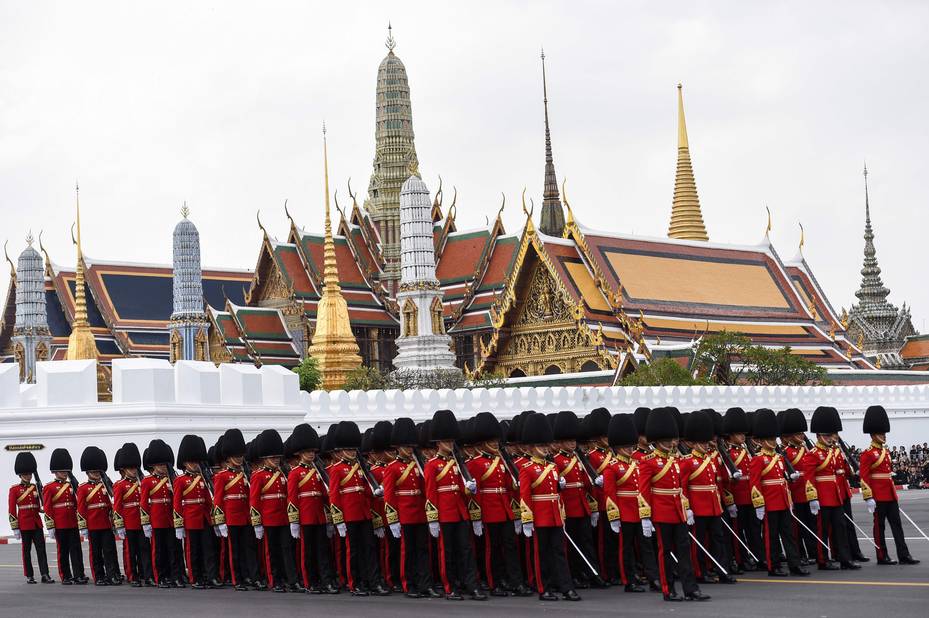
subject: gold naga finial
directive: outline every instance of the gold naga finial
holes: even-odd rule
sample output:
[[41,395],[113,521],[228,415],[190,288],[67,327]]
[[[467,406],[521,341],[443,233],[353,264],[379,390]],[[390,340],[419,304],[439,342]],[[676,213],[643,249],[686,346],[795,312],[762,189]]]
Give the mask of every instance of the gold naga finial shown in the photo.
[[801,253],[805,244],[805,231],[802,223],[798,222],[799,227],[801,232],[800,237],[798,249]]
[[864,345],[864,338],[863,333],[859,333],[856,344],[856,347],[860,350],[862,350]]
[[877,369],[881,369],[882,362],[881,361],[881,356],[877,354],[875,362],[875,366]]
[[830,339],[835,340],[836,336],[836,325],[834,322],[830,322],[830,328],[829,335]]
[[290,221],[291,225],[295,227],[295,223],[294,220],[289,212],[288,205],[288,200],[289,199],[285,198],[284,203],[284,209],[285,215],[289,221]]
[[190,210],[187,204],[186,200],[185,200],[182,207],[180,212],[181,212],[183,219],[187,219],[190,213]]
[[772,229],[772,216],[770,208],[765,204],[765,208],[767,212],[767,222],[765,232],[765,238],[769,239],[769,235]]
[[435,194],[434,199],[433,208],[441,208],[443,201],[444,196],[443,193],[443,181],[440,173],[438,176],[438,188]]
[[396,41],[393,36],[392,31],[392,26],[389,21],[388,28],[388,36],[385,42],[385,45],[389,51],[389,53],[393,53],[393,51],[396,46]]
[[566,177],[563,177],[562,188],[561,186],[562,199],[567,210],[567,219],[565,229],[565,237],[567,237],[569,228],[576,224],[572,209],[568,200],[566,189]]
[[841,323],[843,330],[846,330],[848,326],[849,320],[849,316],[847,310],[843,307],[841,319]]
[[7,239],[4,244],[4,253],[6,261],[9,263],[10,269],[10,279],[15,282],[16,276],[16,269],[14,264],[10,258],[7,252],[7,246],[9,241]]
[[256,220],[259,228],[262,232],[265,237],[269,237],[269,236],[266,229],[263,225],[260,219],[260,210],[259,208],[256,212]]

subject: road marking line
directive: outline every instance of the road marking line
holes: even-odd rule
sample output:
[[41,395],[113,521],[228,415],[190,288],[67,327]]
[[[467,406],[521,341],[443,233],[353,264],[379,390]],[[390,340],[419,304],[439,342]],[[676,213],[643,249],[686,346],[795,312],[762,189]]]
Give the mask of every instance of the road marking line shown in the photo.
[[860,581],[828,580],[792,579],[762,579],[739,577],[739,581],[769,583],[792,584],[842,585],[877,586],[900,587],[929,587],[929,583],[925,582],[894,582]]

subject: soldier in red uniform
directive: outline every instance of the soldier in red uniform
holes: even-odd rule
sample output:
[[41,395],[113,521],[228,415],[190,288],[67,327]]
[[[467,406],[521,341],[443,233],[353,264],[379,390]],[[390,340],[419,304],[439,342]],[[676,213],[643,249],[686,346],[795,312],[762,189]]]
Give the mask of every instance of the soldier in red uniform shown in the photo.
[[437,454],[426,463],[424,470],[426,497],[426,513],[431,535],[439,540],[440,569],[447,600],[461,600],[463,591],[469,592],[471,600],[487,600],[479,588],[471,535],[472,531],[471,516],[468,506],[469,495],[475,495],[477,488],[476,482],[472,480],[466,483],[454,455],[455,440],[459,438],[459,428],[453,412],[439,409],[434,415],[430,426],[431,440],[436,443]]
[[193,589],[204,589],[218,587],[216,560],[213,541],[214,532],[213,509],[213,502],[207,482],[203,477],[202,462],[206,461],[208,456],[203,440],[199,436],[188,434],[183,437],[178,450],[177,467],[183,472],[175,478],[173,485],[173,518],[176,539],[183,541],[188,574],[188,579]]
[[224,464],[224,468],[214,475],[213,498],[215,520],[222,536],[233,586],[237,591],[247,591],[249,586],[256,589],[260,588],[256,557],[255,538],[249,517],[249,476],[245,468],[246,443],[240,429],[229,429],[222,435],[218,457]]
[[541,601],[554,601],[558,599],[556,592],[560,592],[565,600],[579,601],[580,597],[574,588],[566,556],[566,540],[564,530],[564,511],[559,492],[559,477],[556,464],[549,459],[552,448],[553,432],[544,415],[532,412],[526,415],[523,421],[521,442],[529,447],[531,457],[528,463],[521,468],[519,480],[521,519],[525,537],[533,540],[533,562],[537,590]]
[[59,448],[52,452],[50,460],[50,470],[56,478],[44,486],[42,498],[45,514],[46,529],[55,535],[59,573],[62,585],[85,584],[89,581],[85,575],[80,537],[78,532],[76,494],[77,484],[71,472],[73,466],[71,457],[67,449]]
[[[608,442],[614,453],[610,464],[604,471],[604,486],[605,514],[612,531],[618,535],[619,543],[618,556],[619,576],[626,592],[632,593],[645,592],[646,588],[639,581],[637,573],[643,570],[654,589],[660,589],[651,541],[643,537],[640,517],[641,507],[638,488],[638,462],[633,457],[639,443],[635,417],[630,414],[619,414],[612,416],[608,429]],[[637,550],[642,559],[640,565],[636,557]]]
[[891,565],[896,564],[887,551],[885,530],[886,524],[890,524],[900,564],[914,565],[920,562],[912,557],[906,543],[900,516],[897,493],[894,485],[892,460],[886,447],[886,435],[890,429],[886,411],[882,406],[874,405],[867,409],[863,422],[863,432],[870,435],[872,439],[870,446],[862,452],[859,461],[861,480],[861,494],[874,518],[873,533],[877,546],[877,561],[879,565]]
[[32,453],[27,451],[18,453],[14,465],[14,471],[20,477],[20,482],[10,488],[8,503],[9,522],[15,538],[21,542],[24,573],[27,583],[36,584],[31,558],[32,547],[35,547],[42,583],[55,583],[49,575],[42,522],[40,498],[38,486],[31,481],[37,474],[37,463]]
[[[595,474],[590,492],[594,500],[590,501],[591,509],[590,519],[594,534],[600,575],[591,580],[596,587],[605,586],[604,579],[617,586],[620,582],[618,570],[618,536],[614,533],[605,517],[602,525],[600,525],[601,514],[605,513],[605,502],[603,488],[603,473],[610,464],[612,458],[607,439],[608,427],[611,415],[605,408],[597,408],[585,417],[580,431],[586,443],[584,449]],[[576,562],[571,573],[576,573],[579,566]],[[576,550],[569,555],[578,557]],[[574,539],[571,529],[566,530]],[[596,509],[592,508],[595,501]]]
[[345,562],[349,588],[354,596],[367,596],[372,593],[381,596],[390,594],[390,590],[385,587],[382,580],[375,547],[375,539],[372,521],[372,506],[373,492],[358,461],[358,450],[361,445],[361,434],[355,422],[343,421],[336,427],[333,448],[337,461],[329,467],[329,498],[332,521],[341,537],[345,539]]
[[305,423],[297,426],[288,440],[298,462],[290,471],[287,482],[288,494],[288,512],[291,518],[290,528],[292,537],[299,542],[298,554],[305,589],[311,594],[339,594],[339,589],[331,557],[331,549],[327,529],[329,525],[328,487],[321,475],[316,459],[320,446],[319,436],[313,427]]
[[386,522],[392,537],[400,541],[400,580],[407,597],[414,598],[437,598],[442,596],[434,590],[430,562],[428,531],[426,520],[424,479],[414,449],[419,441],[415,425],[410,418],[398,418],[391,429],[390,445],[397,451],[396,459],[386,467],[383,480]]
[[[769,576],[787,576],[788,572],[779,564],[777,546],[783,547],[790,573],[801,576],[806,576],[810,573],[801,566],[799,552],[792,532],[790,510],[790,493],[785,465],[782,456],[776,451],[776,439],[778,435],[778,425],[775,413],[767,408],[756,411],[754,419],[753,436],[761,444],[761,451],[752,459],[750,474],[752,496],[757,518],[763,522],[765,557]],[[791,481],[799,480],[800,473],[795,471]]]
[[[641,512],[643,533],[647,538],[657,532],[659,573],[665,601],[697,600],[704,601],[711,597],[701,592],[695,580],[691,562],[687,558],[691,553],[687,526],[689,505],[682,491],[682,472],[677,456],[678,428],[672,408],[656,408],[649,413],[646,428],[646,435],[654,447],[653,453],[644,459],[639,468],[639,489],[644,504]],[[675,567],[671,557],[672,551],[678,558],[676,570],[682,584],[684,596],[677,595],[674,588],[674,577]]]
[[[603,493],[585,469],[576,452],[578,438],[581,431],[580,421],[573,411],[561,411],[555,417],[553,426],[554,448],[553,460],[559,474],[560,495],[565,511],[565,531],[575,542],[590,563],[616,562],[612,560],[602,560],[594,549],[593,534],[600,515],[600,507],[594,491],[602,498]],[[605,582],[600,576],[592,573],[578,552],[574,550],[568,552],[569,566],[575,588],[606,587]],[[599,463],[608,462],[610,456],[604,456]],[[601,567],[601,572],[610,572],[611,569]],[[602,471],[597,476],[602,486]]]
[[396,592],[403,591],[400,584],[399,563],[400,548],[398,540],[388,533],[383,494],[383,480],[387,465],[394,460],[394,454],[390,450],[390,439],[392,425],[388,420],[377,421],[369,431],[368,442],[363,450],[370,463],[369,468],[372,477],[376,484],[372,505],[376,517],[372,514],[372,525],[377,540],[376,544],[379,558],[379,566],[389,588]]
[[250,506],[251,522],[257,539],[263,542],[266,572],[269,584],[275,592],[303,592],[303,588],[297,585],[293,551],[289,526],[290,522],[287,505],[287,494],[286,477],[280,467],[284,449],[283,442],[276,430],[265,430],[254,441],[254,453],[260,469],[253,471],[250,483]]
[[[722,566],[731,563],[730,543],[722,522],[723,511],[719,485],[721,466],[717,464],[711,445],[714,437],[713,418],[706,411],[695,411],[688,416],[685,428],[685,436],[691,444],[691,453],[681,459],[680,463],[683,492],[688,501],[694,521],[694,534]],[[692,556],[698,581],[713,583],[735,583],[735,577],[721,572],[713,574],[717,569],[704,553],[693,551]]]
[[833,414],[830,408],[820,406],[815,410],[810,425],[811,431],[817,435],[817,442],[814,448],[807,453],[804,459],[804,470],[809,470],[814,482],[820,506],[817,533],[820,539],[828,540],[833,560],[829,560],[821,545],[817,547],[817,561],[819,570],[835,570],[841,567],[833,561],[837,559],[843,569],[861,569],[860,565],[854,563],[850,552],[846,530],[846,522],[842,510],[844,499],[844,465],[837,444],[837,433],[841,428],[841,421],[837,412]]
[[163,440],[153,439],[146,450],[148,457],[143,457],[143,465],[153,472],[144,478],[140,485],[140,516],[143,532],[151,543],[152,563],[155,580],[159,588],[184,587],[181,575],[181,557],[176,547],[173,514],[173,492],[168,469],[174,464],[172,450]]
[[151,549],[149,543],[142,530],[140,503],[141,497],[141,487],[139,479],[141,464],[141,456],[136,445],[132,443],[126,443],[117,452],[114,458],[114,467],[123,477],[113,485],[113,502],[114,522],[117,538],[123,542],[123,563],[126,574],[133,587],[155,586],[152,576]]
[[[724,469],[726,487],[731,496],[724,500],[735,530],[758,560],[764,555],[761,540],[760,528],[752,503],[750,485],[750,463],[752,458],[746,443],[748,433],[750,429],[746,414],[743,409],[736,407],[728,409],[724,417],[724,435],[727,445],[729,457],[737,471],[731,475]],[[749,553],[744,551],[740,544],[733,540],[733,546],[740,568],[749,571],[762,568]]]
[[82,538],[89,541],[91,572],[97,586],[120,585],[121,581],[118,576],[118,564],[113,531],[112,504],[102,479],[102,475],[108,467],[105,453],[96,446],[88,446],[83,452],[81,458],[81,468],[87,475],[88,481],[80,485],[77,492],[78,525]]
[[816,517],[819,512],[819,504],[811,472],[806,463],[807,449],[805,443],[805,433],[809,427],[802,411],[796,408],[781,411],[778,415],[778,426],[783,447],[783,456],[799,474],[798,478],[789,482],[793,512],[803,525],[795,521],[794,532],[801,555],[801,564],[805,566],[816,563],[818,542],[811,531],[816,529]]

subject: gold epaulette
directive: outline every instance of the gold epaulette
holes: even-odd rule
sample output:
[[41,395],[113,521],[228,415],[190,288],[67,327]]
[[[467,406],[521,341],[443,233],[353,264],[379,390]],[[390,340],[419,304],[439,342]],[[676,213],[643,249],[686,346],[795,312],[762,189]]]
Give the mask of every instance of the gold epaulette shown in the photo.
[[250,522],[252,526],[262,526],[262,520],[261,513],[255,507],[251,507],[250,512]]
[[334,505],[330,505],[331,524],[337,525],[344,523],[344,516],[342,512],[338,507]]
[[180,528],[184,527],[184,520],[182,516],[175,510],[173,513],[173,523],[175,528]]
[[640,492],[637,499],[639,514],[640,519],[646,519],[651,518],[651,508],[647,501],[643,497]]
[[299,523],[300,517],[299,510],[296,506],[289,502],[288,503],[287,508],[288,522],[292,524],[293,523]]
[[439,518],[438,510],[436,507],[431,501],[427,500],[425,504],[425,508],[427,520],[428,523],[437,522]]
[[642,458],[643,461],[649,460],[654,458],[658,456],[655,452],[651,452]]
[[385,514],[387,521],[388,525],[392,525],[399,522],[399,518],[397,510],[389,504],[385,504]]
[[752,503],[755,508],[759,508],[764,506],[765,502],[763,494],[759,491],[758,487],[752,487],[751,494]]

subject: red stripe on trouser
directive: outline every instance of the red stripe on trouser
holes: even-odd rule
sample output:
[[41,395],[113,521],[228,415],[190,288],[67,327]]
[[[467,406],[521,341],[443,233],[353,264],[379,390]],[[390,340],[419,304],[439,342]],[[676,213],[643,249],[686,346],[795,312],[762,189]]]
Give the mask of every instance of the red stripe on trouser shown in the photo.
[[347,577],[349,590],[354,590],[354,581],[351,563],[351,554],[350,541],[346,530],[346,536],[344,537],[345,543],[345,569]]
[[[824,540],[823,529],[823,515],[821,511],[817,518],[817,529],[818,535],[820,539]],[[817,559],[819,564],[823,564],[826,562],[827,556],[824,556],[822,545],[821,543],[817,543],[816,547],[817,549]]]
[[305,535],[302,529],[301,530],[300,539],[299,537],[301,563],[304,586],[306,588],[310,588],[308,569],[306,565],[306,542]]
[[159,584],[160,580],[158,565],[156,558],[156,536],[153,528],[152,535],[150,541],[152,569],[154,576],[155,582]]
[[766,560],[769,571],[775,570],[775,566],[772,562],[771,541],[772,543],[769,524],[769,515],[766,513],[763,520],[764,528],[765,552]]
[[491,551],[491,547],[492,543],[490,537],[490,532],[489,525],[484,525],[485,568],[485,572],[488,585],[492,590],[494,588],[492,568]]
[[621,581],[624,585],[628,585],[629,583],[626,573],[624,557],[624,536],[621,532],[618,536],[618,563]]
[[388,533],[385,529],[385,533],[384,537],[378,540],[380,547],[380,554],[382,567],[381,568],[387,583],[391,587],[393,586],[392,575],[389,566],[389,548],[387,535]]
[[666,573],[666,566],[665,562],[667,558],[665,555],[661,530],[656,528],[653,534],[657,534],[658,552],[658,560],[659,572],[663,594],[669,594],[669,588]]
[[404,592],[408,592],[408,584],[406,574],[406,560],[405,537],[401,529],[400,548],[400,571],[401,585]]
[[196,583],[194,579],[193,572],[193,565],[191,559],[191,554],[190,539],[189,534],[184,534],[184,542],[185,554],[187,563],[188,571],[188,579],[191,584]]
[[89,552],[90,564],[92,577],[96,583],[96,579],[97,581],[94,565],[94,558],[93,543],[88,529],[87,533]]
[[229,560],[229,566],[231,578],[233,585],[238,585],[235,566],[234,561],[234,554],[232,546],[232,541],[231,537],[226,536],[226,544],[220,543],[227,548],[226,554],[227,553]]
[[60,544],[58,541],[57,529],[55,532],[56,548],[56,554],[59,576],[62,582],[66,579],[62,567],[61,553],[60,548]]
[[122,540],[123,550],[123,565],[128,581],[135,581],[134,569],[133,568],[129,553],[128,540],[129,539],[125,538]]
[[539,555],[539,548],[536,536],[536,542],[533,542],[534,567],[537,586],[537,591],[541,594],[545,592],[544,585],[544,581],[541,574],[541,569]]
[[447,578],[444,542],[444,535],[440,530],[439,541],[439,561],[440,575],[446,594],[451,594],[451,589],[450,584]]
[[268,533],[266,529],[265,531],[263,541],[264,550],[265,556],[266,574],[268,581],[269,586],[273,587],[274,583],[272,566],[271,568],[270,549],[268,539]]
[[878,515],[875,509],[873,516],[873,536],[878,547],[876,549],[876,553],[878,560],[884,560],[887,555],[885,544],[886,540],[882,534],[880,534],[880,529]]

